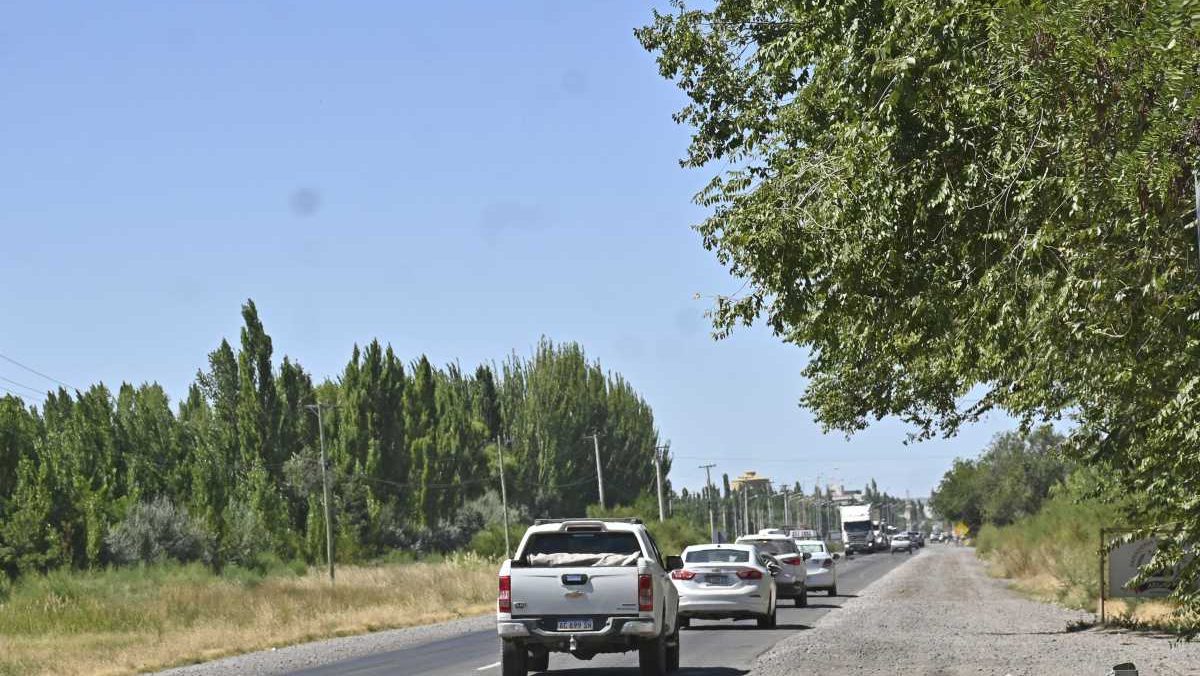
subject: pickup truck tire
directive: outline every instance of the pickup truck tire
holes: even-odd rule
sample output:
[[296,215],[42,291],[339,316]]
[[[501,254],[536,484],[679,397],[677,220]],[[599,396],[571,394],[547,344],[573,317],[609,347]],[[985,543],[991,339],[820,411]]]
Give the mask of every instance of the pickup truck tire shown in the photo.
[[523,644],[509,640],[502,640],[502,657],[501,662],[502,676],[528,676],[528,653],[526,648]]
[[800,594],[794,597],[794,601],[793,602],[796,607],[808,607],[808,590],[805,584],[801,589]]
[[529,671],[538,672],[544,672],[549,670],[549,665],[550,655],[549,651],[543,648],[536,648],[530,651],[527,661],[527,666]]
[[[643,639],[639,646],[639,664],[641,676],[664,676],[667,672],[667,641],[665,636],[661,635],[652,639]],[[505,676],[509,676],[506,672]]]
[[677,626],[669,641],[667,648],[666,660],[667,662],[666,666],[667,672],[675,672],[679,670],[681,652],[679,636],[679,628]]

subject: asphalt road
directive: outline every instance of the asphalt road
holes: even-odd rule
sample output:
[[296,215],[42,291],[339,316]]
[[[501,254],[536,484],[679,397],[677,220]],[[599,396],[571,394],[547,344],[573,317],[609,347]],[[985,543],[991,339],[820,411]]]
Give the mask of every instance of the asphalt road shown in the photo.
[[[773,630],[759,630],[753,621],[694,621],[691,628],[681,632],[682,649],[680,674],[686,676],[733,676],[746,674],[757,656],[791,633],[809,629],[825,615],[837,611],[841,603],[896,566],[921,555],[885,554],[862,555],[839,562],[839,596],[830,598],[823,592],[810,594],[808,608],[789,607],[790,601],[783,601],[778,610],[778,627]],[[291,673],[297,676],[406,676],[410,675],[441,676],[472,674],[499,676],[499,640],[493,631],[480,631],[452,638],[357,658]],[[581,661],[567,654],[553,653],[550,662],[551,672],[569,676],[633,676],[638,673],[636,652],[599,655],[589,661]]]

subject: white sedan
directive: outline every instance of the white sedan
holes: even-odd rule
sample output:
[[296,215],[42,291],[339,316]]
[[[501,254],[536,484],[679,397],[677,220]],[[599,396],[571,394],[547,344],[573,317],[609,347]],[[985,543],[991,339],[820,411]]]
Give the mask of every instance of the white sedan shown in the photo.
[[779,566],[771,557],[752,545],[732,544],[708,544],[687,547],[682,553],[684,568],[672,571],[671,577],[679,596],[678,612],[681,627],[689,627],[691,618],[714,619],[756,619],[760,628],[774,628],[776,624],[776,587],[773,574]]
[[796,544],[798,551],[811,555],[807,562],[807,588],[827,591],[830,596],[837,596],[837,560],[840,559],[840,554],[830,552],[825,542],[821,540],[803,540],[797,539]]
[[899,551],[904,551],[911,555],[916,550],[916,544],[905,534],[902,533],[892,536],[890,543],[890,552],[893,554]]

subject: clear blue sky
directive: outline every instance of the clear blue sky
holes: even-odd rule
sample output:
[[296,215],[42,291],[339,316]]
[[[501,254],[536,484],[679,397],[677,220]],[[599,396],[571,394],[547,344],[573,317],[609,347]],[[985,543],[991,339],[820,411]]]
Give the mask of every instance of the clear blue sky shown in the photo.
[[[819,474],[859,487],[871,477],[893,493],[928,494],[955,455],[974,455],[1008,420],[994,419],[954,439],[904,447],[905,427],[887,420],[848,441],[823,434],[798,403],[804,354],[757,327],[715,343],[702,316],[711,296],[739,289],[689,227],[703,215],[689,200],[707,176],[678,168],[688,133],[669,119],[683,99],[632,37],[632,28],[649,20],[650,7],[634,2],[409,3],[12,3],[0,28],[0,176],[3,294],[0,304],[0,352],[71,384],[159,381],[177,399],[221,337],[236,338],[242,300],[255,299],[280,356],[293,355],[318,377],[337,375],[355,342],[388,340],[402,356],[472,364],[530,350],[540,336],[578,341],[607,368],[623,373],[648,399],[677,456],[675,484],[699,486],[707,458],[732,475],[747,469],[811,486]],[[0,360],[0,376],[42,389],[48,382]]]

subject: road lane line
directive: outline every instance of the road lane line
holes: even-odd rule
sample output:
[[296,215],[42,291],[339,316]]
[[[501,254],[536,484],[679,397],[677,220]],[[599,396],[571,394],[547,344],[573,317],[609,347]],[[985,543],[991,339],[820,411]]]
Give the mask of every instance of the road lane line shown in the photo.
[[501,665],[501,662],[497,661],[497,662],[477,668],[476,671],[483,671],[495,668]]

